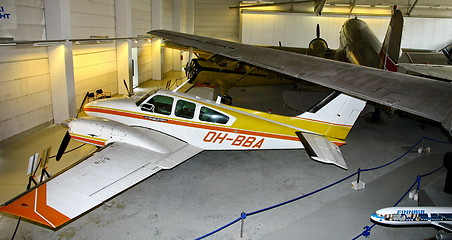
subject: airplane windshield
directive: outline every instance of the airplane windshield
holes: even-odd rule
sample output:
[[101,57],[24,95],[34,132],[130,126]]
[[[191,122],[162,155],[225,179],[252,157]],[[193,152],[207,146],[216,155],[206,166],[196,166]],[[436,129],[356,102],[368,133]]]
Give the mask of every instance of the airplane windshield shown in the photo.
[[159,90],[157,89],[155,90],[153,90],[148,92],[137,100],[136,102],[136,106],[140,106],[148,97],[154,94]]

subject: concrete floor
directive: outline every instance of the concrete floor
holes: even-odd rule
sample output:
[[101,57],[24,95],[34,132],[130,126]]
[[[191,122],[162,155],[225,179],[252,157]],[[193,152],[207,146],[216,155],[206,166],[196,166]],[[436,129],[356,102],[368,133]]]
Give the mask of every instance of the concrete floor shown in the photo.
[[[378,124],[369,123],[366,116],[360,117],[347,139],[347,145],[340,147],[350,170],[346,171],[330,165],[321,164],[310,159],[303,150],[220,151],[205,151],[173,169],[154,175],[59,229],[54,230],[26,221],[21,222],[15,239],[194,239],[212,231],[238,218],[242,212],[250,212],[300,196],[325,186],[351,174],[359,168],[375,167],[391,161],[402,154],[423,136],[445,141],[449,139],[438,126],[419,123],[411,119],[395,115],[390,118],[383,114],[383,122]],[[240,238],[240,223],[235,224],[205,239],[351,239],[360,234],[365,226],[371,224],[369,220],[370,214],[377,209],[393,205],[409,187],[418,173],[426,173],[440,166],[445,152],[452,151],[451,145],[441,144],[425,140],[419,146],[432,148],[430,153],[410,153],[400,161],[388,167],[376,171],[362,173],[361,178],[366,184],[366,189],[355,192],[350,186],[355,177],[314,195],[275,209],[246,217],[243,230],[244,238]],[[52,127],[15,142],[0,146],[0,169],[2,176],[17,167],[14,162],[27,160],[30,155],[50,145],[55,153],[65,130],[61,127]],[[274,111],[294,113],[279,100],[282,92],[290,87],[281,86],[273,88],[263,87],[232,89],[230,93],[237,105],[263,110],[270,108]],[[438,232],[434,227],[402,228],[375,226],[371,232],[370,239],[425,239],[433,236]],[[435,204],[442,206],[452,206],[452,196],[442,192],[446,172],[444,169],[422,180],[421,186],[429,195]],[[11,239],[17,220],[14,216],[0,213],[0,239]],[[86,146],[64,158],[76,159],[94,148]],[[407,198],[400,203],[405,206],[416,206],[417,202]],[[265,95],[271,101],[255,101],[254,96]],[[0,188],[2,195],[6,185],[11,184],[0,179]],[[4,168],[7,163],[12,166],[11,170]]]

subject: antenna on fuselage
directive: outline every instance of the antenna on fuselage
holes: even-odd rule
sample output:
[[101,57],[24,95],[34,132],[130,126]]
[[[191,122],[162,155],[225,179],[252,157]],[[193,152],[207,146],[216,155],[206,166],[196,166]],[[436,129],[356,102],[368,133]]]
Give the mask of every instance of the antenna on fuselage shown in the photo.
[[128,96],[129,98],[132,94],[129,90],[126,80],[124,78],[123,82],[125,86],[126,90],[128,94]]

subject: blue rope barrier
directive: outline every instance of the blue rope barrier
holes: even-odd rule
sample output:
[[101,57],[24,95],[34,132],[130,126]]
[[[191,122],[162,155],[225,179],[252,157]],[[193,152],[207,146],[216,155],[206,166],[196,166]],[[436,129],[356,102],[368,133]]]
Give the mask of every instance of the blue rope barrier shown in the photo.
[[350,178],[359,173],[357,172],[354,173],[340,180],[321,188],[314,191],[298,197],[292,199],[279,204],[274,205],[266,208],[249,213],[248,212],[248,216],[250,216],[256,214],[276,208],[290,203],[296,201],[314,194],[324,190],[333,186]]
[[[452,143],[436,140],[429,137],[422,136],[414,145],[399,157],[392,161],[377,167],[365,169],[359,169],[354,173],[335,182],[326,186],[311,192],[278,204],[248,213],[242,212],[240,217],[221,227],[194,240],[199,240],[205,238],[214,234],[234,224],[239,221],[244,219],[248,216],[250,216],[273,209],[299,200],[317,193],[329,188],[346,180],[358,174],[358,177],[362,171],[363,172],[377,170],[390,165],[396,162],[404,157],[414,149],[421,141],[425,139],[439,143],[446,144],[452,144]],[[426,174],[418,176],[416,180],[410,188],[399,200],[394,206],[395,206],[409,193],[416,183],[420,184],[420,178],[432,174],[441,169],[441,167]],[[352,240],[354,240],[362,236],[366,237],[370,236],[370,231],[375,225],[374,223],[373,225],[364,227],[365,230],[359,235]]]
[[214,234],[224,229],[241,220],[242,220],[242,215],[241,213],[241,217],[240,217],[229,223],[220,228],[217,229],[209,233],[204,235],[204,236],[197,238],[194,240],[199,240]]

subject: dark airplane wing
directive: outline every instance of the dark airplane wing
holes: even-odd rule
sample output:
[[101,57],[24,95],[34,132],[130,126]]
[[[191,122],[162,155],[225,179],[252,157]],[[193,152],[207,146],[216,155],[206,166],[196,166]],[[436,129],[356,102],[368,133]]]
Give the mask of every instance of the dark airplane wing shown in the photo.
[[407,71],[408,74],[418,75],[421,76],[430,77],[436,79],[452,82],[452,65],[441,65],[419,64],[399,63],[399,66]]
[[304,80],[349,94],[353,96],[367,100],[440,122],[448,131],[452,131],[452,84],[399,73],[395,73],[367,67],[288,52],[204,37],[164,30],[152,30],[150,34],[179,43],[183,45],[205,50],[214,54],[241,61],[265,69]]

